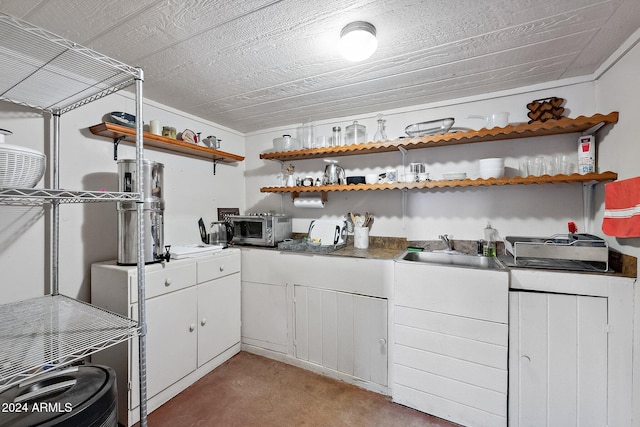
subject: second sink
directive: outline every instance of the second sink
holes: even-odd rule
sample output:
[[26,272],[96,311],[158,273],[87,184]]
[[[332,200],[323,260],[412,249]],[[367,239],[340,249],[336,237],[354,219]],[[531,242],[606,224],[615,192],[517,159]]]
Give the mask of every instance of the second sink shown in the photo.
[[416,262],[439,264],[489,269],[504,269],[505,267],[494,257],[489,257],[455,253],[455,254],[443,252],[416,252],[406,251],[396,259],[400,260]]

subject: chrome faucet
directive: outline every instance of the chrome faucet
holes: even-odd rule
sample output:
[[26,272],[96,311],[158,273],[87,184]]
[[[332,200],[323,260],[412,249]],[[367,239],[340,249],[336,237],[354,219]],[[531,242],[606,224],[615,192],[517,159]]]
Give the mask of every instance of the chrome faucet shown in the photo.
[[445,243],[447,251],[452,251],[452,243],[450,240],[448,235],[446,234],[442,235],[439,235],[439,239],[440,239]]

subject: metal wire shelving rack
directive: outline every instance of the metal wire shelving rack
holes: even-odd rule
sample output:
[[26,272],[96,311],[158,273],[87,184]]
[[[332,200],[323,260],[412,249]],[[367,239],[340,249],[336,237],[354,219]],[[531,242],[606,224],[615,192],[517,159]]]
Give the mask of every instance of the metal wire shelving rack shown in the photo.
[[[53,367],[61,366],[137,336],[140,342],[140,426],[146,426],[146,348],[144,250],[142,203],[143,176],[138,176],[136,192],[124,193],[60,189],[59,177],[60,115],[135,84],[136,112],[136,154],[137,170],[142,170],[143,151],[142,98],[143,71],[120,62],[9,15],[0,13],[0,100],[16,104],[50,114],[53,120],[52,144],[49,164],[52,170],[51,189],[28,189],[0,188],[0,205],[29,206],[51,205],[51,261],[50,294],[18,302],[0,305],[0,391],[8,388]],[[139,305],[137,322],[59,293],[58,270],[59,238],[59,204],[75,203],[117,202],[134,201],[137,207],[137,240],[138,244],[137,269]]]

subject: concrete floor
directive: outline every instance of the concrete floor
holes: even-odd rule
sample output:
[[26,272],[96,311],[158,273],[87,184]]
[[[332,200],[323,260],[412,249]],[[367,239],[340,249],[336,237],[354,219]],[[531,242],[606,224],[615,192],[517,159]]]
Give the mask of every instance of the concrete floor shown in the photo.
[[153,427],[203,427],[207,426],[244,427],[334,426],[389,427],[452,427],[457,425],[394,403],[388,397],[290,365],[245,352],[241,352],[152,413],[148,415],[148,426]]

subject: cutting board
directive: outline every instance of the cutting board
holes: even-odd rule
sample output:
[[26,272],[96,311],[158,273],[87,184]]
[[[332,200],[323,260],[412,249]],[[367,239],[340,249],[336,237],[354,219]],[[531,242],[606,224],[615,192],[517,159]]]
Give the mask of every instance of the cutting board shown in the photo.
[[311,221],[307,237],[311,240],[316,239],[320,240],[321,245],[332,245],[345,243],[347,237],[346,222],[343,220],[314,220]]

